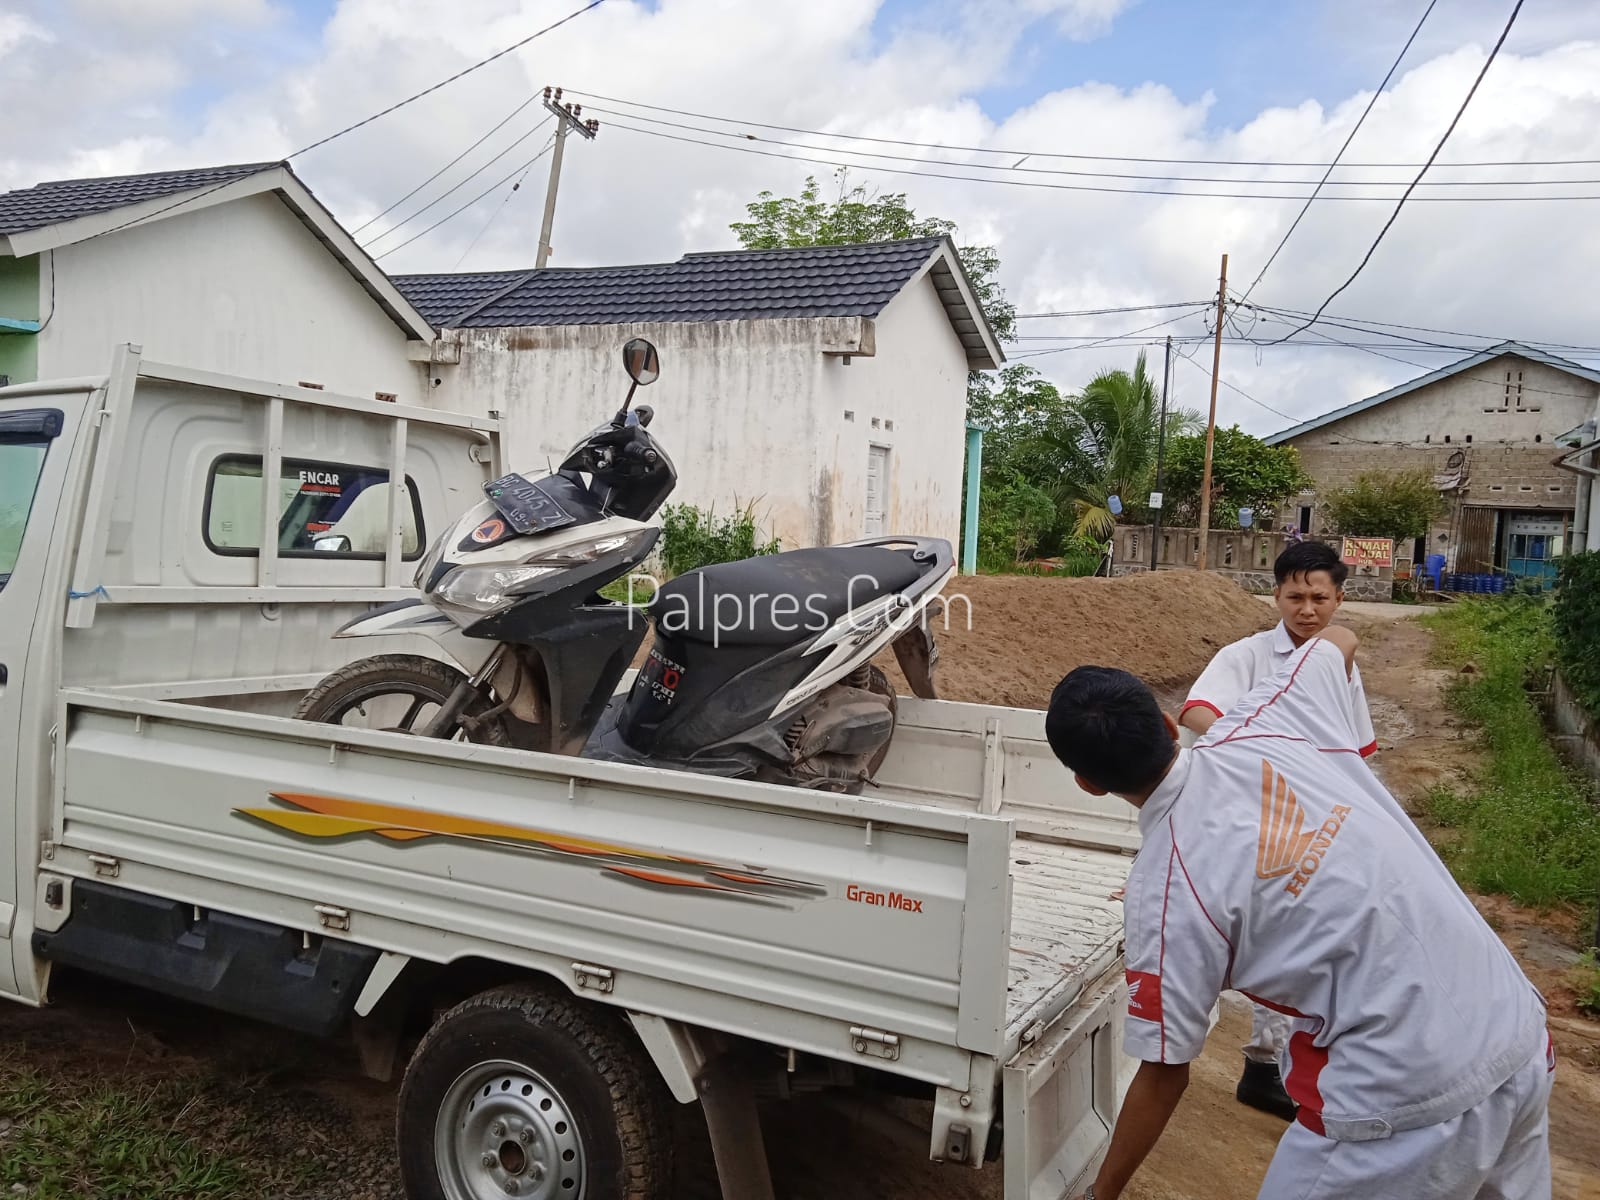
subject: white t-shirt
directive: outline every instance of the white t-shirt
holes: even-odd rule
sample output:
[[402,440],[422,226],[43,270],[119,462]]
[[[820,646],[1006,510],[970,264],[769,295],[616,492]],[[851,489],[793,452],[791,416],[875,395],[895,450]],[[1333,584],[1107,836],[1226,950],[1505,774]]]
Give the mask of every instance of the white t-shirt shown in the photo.
[[[1179,716],[1193,707],[1206,707],[1220,717],[1261,682],[1278,674],[1296,647],[1284,624],[1281,620],[1275,627],[1230,644],[1217,653],[1190,689]],[[1351,695],[1352,714],[1361,756],[1366,758],[1376,751],[1377,743],[1358,666],[1351,673],[1348,684]],[[1192,745],[1196,739],[1193,731],[1184,728],[1183,745]]]
[[1405,813],[1360,758],[1343,658],[1332,644],[1317,638],[1290,655],[1284,670],[1255,688],[1179,759],[1140,812],[1142,846],[1127,883],[1124,920],[1130,1001],[1126,1051],[1141,1060],[1180,1064],[1198,1058],[1209,1030],[1209,1013],[1221,990],[1233,989],[1292,1018],[1284,1083],[1308,1129],[1341,1140],[1366,1140],[1451,1119],[1482,1100],[1546,1045],[1543,1000]]

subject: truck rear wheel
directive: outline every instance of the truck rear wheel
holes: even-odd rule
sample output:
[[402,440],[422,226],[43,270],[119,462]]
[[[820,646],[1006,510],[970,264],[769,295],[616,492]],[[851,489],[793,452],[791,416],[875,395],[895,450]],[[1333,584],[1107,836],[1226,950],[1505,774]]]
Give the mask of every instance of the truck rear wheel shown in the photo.
[[671,1192],[672,1160],[666,1093],[652,1065],[612,1019],[565,996],[517,983],[485,992],[442,1015],[419,1046],[408,1067],[400,1092],[397,1132],[401,1174],[410,1200],[502,1200],[507,1196],[538,1200],[664,1200]]

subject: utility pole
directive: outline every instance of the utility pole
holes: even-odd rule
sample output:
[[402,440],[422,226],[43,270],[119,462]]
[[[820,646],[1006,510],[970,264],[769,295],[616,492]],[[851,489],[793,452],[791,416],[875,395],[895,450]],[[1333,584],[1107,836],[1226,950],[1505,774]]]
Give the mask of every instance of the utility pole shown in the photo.
[[1206,570],[1211,501],[1211,488],[1217,393],[1226,298],[1228,255],[1223,253],[1221,260],[1221,270],[1218,294],[1213,369],[1210,392],[1210,405],[1206,436],[1202,487],[1197,569]]
[[1160,423],[1158,429],[1158,450],[1154,492],[1161,497],[1161,502],[1154,506],[1150,556],[1150,571],[1155,572],[1158,567],[1158,550],[1164,504],[1163,481],[1164,450],[1171,371],[1172,337],[1168,334],[1165,345],[1164,369],[1160,408]]
[[600,123],[595,119],[581,120],[581,106],[562,102],[562,88],[545,86],[543,107],[555,117],[556,125],[550,173],[535,268],[545,268],[551,249],[551,237],[565,141],[569,129],[590,140],[595,138]]

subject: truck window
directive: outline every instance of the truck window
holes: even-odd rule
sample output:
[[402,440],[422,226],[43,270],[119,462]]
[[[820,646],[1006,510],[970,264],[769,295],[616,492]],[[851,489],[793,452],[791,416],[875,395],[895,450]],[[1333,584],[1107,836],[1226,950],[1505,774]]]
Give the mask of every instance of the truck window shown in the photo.
[[[291,557],[330,553],[359,558],[382,558],[386,550],[390,479],[386,469],[315,460],[284,458],[277,491],[279,555]],[[213,552],[223,555],[256,556],[261,532],[261,456],[225,455],[213,462],[208,481],[203,519],[206,543]],[[402,554],[406,560],[419,558],[423,544],[423,522],[414,481],[408,477],[404,484],[409,502],[402,505]]]
[[35,435],[10,435],[0,428],[0,589],[8,582],[17,562],[49,446],[49,438]]

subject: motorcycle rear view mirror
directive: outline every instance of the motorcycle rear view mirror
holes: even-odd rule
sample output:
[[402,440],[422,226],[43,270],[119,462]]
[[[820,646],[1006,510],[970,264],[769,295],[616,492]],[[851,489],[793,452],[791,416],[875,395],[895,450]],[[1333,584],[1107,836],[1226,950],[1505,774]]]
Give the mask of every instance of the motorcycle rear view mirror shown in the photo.
[[659,363],[657,350],[647,339],[635,338],[626,343],[623,349],[624,364],[627,372],[636,385],[647,385],[654,382],[659,376]]
[[636,338],[628,341],[623,348],[624,366],[633,382],[623,405],[611,422],[613,427],[622,428],[627,422],[628,413],[634,394],[639,386],[654,382],[659,376],[659,360],[655,346],[646,339]]

